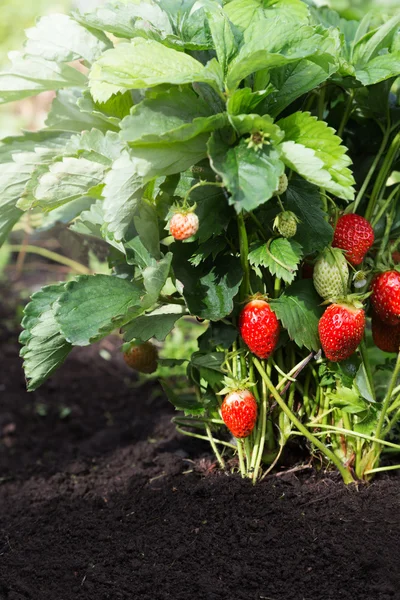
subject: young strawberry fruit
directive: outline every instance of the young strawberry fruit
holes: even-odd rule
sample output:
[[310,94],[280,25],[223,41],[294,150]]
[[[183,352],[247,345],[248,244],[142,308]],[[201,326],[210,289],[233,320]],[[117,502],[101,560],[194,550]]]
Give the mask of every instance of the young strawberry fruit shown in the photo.
[[315,264],[313,274],[314,287],[319,295],[326,300],[329,299],[338,299],[346,296],[349,277],[349,272],[347,263],[342,251],[338,249],[328,248],[320,257]]
[[288,179],[285,173],[283,173],[279,178],[278,188],[277,189],[274,194],[275,196],[284,194],[286,191],[288,187]]
[[285,238],[290,238],[294,237],[297,231],[297,225],[299,221],[297,217],[293,212],[289,211],[284,211],[277,215],[274,221],[274,229],[278,230],[281,236]]
[[243,309],[239,317],[239,330],[241,335],[251,352],[261,359],[265,359],[269,357],[275,349],[278,342],[280,330],[280,325],[275,313],[271,310],[270,305],[265,301],[260,299],[256,299],[249,302]]
[[199,226],[199,220],[196,214],[192,212],[185,213],[183,212],[176,212],[171,219],[169,226],[171,235],[173,236],[175,240],[185,240],[191,237],[197,233]]
[[394,270],[390,270],[377,275],[373,280],[371,286],[372,291],[371,302],[374,310],[378,317],[384,322],[390,325],[395,325],[400,324],[400,272]]
[[393,353],[398,353],[400,349],[400,324],[396,325],[389,325],[381,321],[377,315],[373,313],[372,320],[372,334],[375,345],[380,349],[386,352]]
[[354,353],[361,341],[363,336],[366,322],[364,309],[358,309],[351,305],[342,303],[344,304],[333,304],[328,307],[321,318],[318,327],[320,339],[323,351],[328,359],[334,362],[338,362],[347,359]]
[[150,374],[156,371],[157,367],[158,354],[157,349],[151,342],[146,342],[137,346],[133,346],[123,354],[126,364],[137,371],[146,374]]
[[357,266],[363,261],[366,254],[373,244],[374,240],[374,231],[370,223],[364,218],[355,214],[346,214],[339,218],[336,226],[332,246],[346,251],[346,258],[352,265]]
[[253,430],[256,423],[258,410],[256,400],[249,390],[239,390],[228,393],[224,400],[221,409],[222,419],[235,438],[245,438],[249,436]]

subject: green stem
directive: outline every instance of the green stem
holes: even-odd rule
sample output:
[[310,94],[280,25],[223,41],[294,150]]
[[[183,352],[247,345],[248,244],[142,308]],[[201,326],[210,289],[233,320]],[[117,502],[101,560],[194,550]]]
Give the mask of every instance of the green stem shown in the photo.
[[208,423],[205,423],[205,427],[208,439],[219,464],[222,469],[225,469],[225,463],[222,457],[217,448],[216,444],[212,435],[210,427]]
[[347,484],[354,481],[350,471],[347,470],[337,456],[316,437],[308,431],[306,427],[300,422],[296,416],[288,407],[284,401],[275,389],[272,383],[263,369],[258,359],[254,359],[254,363],[261,376],[265,382],[270,392],[282,410],[301,433],[325,455],[338,469],[342,476],[345,483]]
[[353,106],[354,94],[354,90],[350,90],[349,96],[347,101],[345,110],[338,130],[337,135],[342,138],[343,137],[343,133],[352,112]]
[[387,471],[400,469],[400,465],[390,465],[392,466],[380,467],[368,470],[364,472],[364,475]]
[[364,181],[362,186],[359,191],[356,198],[353,209],[353,212],[356,212],[359,205],[364,196],[364,195],[373,176],[382,156],[384,152],[390,137],[391,130],[389,122],[387,128],[382,141],[381,145],[377,154],[374,160]]
[[386,225],[384,234],[381,242],[380,247],[375,260],[376,264],[380,262],[384,254],[389,241],[391,231],[393,223],[395,212],[396,207],[393,205],[391,212],[386,215]]
[[28,253],[36,254],[50,260],[69,267],[78,273],[83,274],[91,274],[92,272],[89,268],[73,260],[54,252],[41,247],[30,245],[8,245],[7,247],[10,252],[19,252],[22,250]]
[[384,203],[379,211],[371,223],[372,227],[375,228],[379,221],[382,217],[387,211],[390,207],[395,196],[399,194],[400,190],[400,186],[395,186],[394,190],[391,193],[388,198]]
[[[178,425],[176,425],[176,430],[181,434],[200,439],[210,442],[210,440],[208,436],[197,434],[190,432],[187,431],[183,429]],[[212,438],[215,444],[218,444],[226,446],[235,450],[236,450],[236,446],[230,443],[214,438]]]
[[[376,438],[376,437],[350,430],[344,428],[331,425],[325,425],[319,424],[317,427],[327,429],[326,433],[333,433],[338,432],[369,441],[378,443],[381,445],[400,450],[400,445],[380,439]],[[307,424],[308,427],[316,427],[312,422]],[[313,435],[320,436],[324,433],[320,432]]]
[[243,271],[243,279],[240,288],[239,296],[241,301],[244,301],[247,296],[249,292],[250,280],[250,274],[248,258],[249,250],[248,240],[246,228],[243,213],[238,214],[238,227],[239,235],[240,251],[240,255],[241,263]]
[[246,469],[244,459],[243,448],[241,439],[237,439],[237,449],[239,461],[240,470],[242,478],[246,478]]
[[265,382],[263,379],[263,391],[261,407],[260,422],[260,427],[258,448],[258,452],[254,468],[253,476],[253,483],[256,484],[259,474],[260,467],[264,450],[265,440],[266,434],[267,412],[267,391],[265,386]]
[[377,202],[380,198],[389,174],[391,167],[397,156],[400,146],[400,131],[393,139],[378,175],[376,179],[366,211],[365,216],[366,220],[371,220],[374,213],[375,207]]
[[[400,372],[400,353],[399,351],[397,358],[395,367],[389,386],[382,408],[380,416],[377,427],[375,433],[375,437],[379,439],[381,435],[386,416],[390,403],[393,391],[396,385],[397,379]],[[380,450],[380,444],[376,442],[376,450]]]
[[186,194],[183,201],[183,207],[187,206],[190,195],[194,190],[200,187],[209,186],[213,186],[221,188],[225,186],[220,182],[212,182],[204,180],[201,180],[190,188]]
[[370,390],[369,390],[374,401],[376,400],[376,397],[374,385],[372,372],[368,354],[367,345],[366,347],[365,339],[362,339],[360,346],[360,350],[364,368]]

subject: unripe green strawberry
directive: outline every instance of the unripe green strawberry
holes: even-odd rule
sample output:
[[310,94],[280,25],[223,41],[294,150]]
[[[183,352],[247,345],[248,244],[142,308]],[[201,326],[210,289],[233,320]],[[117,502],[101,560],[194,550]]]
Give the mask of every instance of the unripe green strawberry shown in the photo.
[[328,248],[317,261],[314,267],[313,278],[314,286],[318,294],[326,300],[332,300],[345,297],[347,294],[347,289],[349,278],[349,272],[346,260],[341,250],[334,248]]
[[233,435],[237,438],[246,438],[252,433],[257,419],[257,414],[258,410],[256,401],[253,395],[250,391],[246,390],[238,390],[230,392],[225,398],[221,407],[221,415],[224,422]]
[[274,228],[278,230],[281,236],[285,238],[290,238],[294,237],[297,231],[297,224],[299,221],[297,217],[293,212],[289,211],[284,211],[277,215],[274,222]]
[[277,189],[274,194],[275,195],[281,195],[285,193],[288,187],[288,179],[285,173],[283,173],[279,178],[278,188]]
[[150,342],[146,342],[137,346],[133,346],[123,354],[125,362],[133,369],[141,373],[150,374],[156,371],[157,367],[158,353],[157,348]]

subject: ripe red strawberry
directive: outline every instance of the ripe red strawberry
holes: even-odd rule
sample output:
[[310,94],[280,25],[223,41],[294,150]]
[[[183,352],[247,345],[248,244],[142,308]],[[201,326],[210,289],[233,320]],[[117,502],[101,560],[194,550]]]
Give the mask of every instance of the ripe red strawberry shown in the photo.
[[132,368],[142,373],[149,374],[153,373],[157,368],[158,353],[156,347],[150,342],[146,342],[137,346],[133,346],[123,354],[125,362]]
[[372,320],[372,334],[375,345],[380,349],[386,352],[393,353],[398,353],[400,348],[400,324],[396,325],[389,325],[381,321],[377,315],[373,313]]
[[366,254],[373,244],[374,240],[374,231],[370,223],[364,218],[355,214],[346,214],[339,218],[336,226],[332,246],[346,251],[346,258],[354,266],[361,264]]
[[321,344],[327,358],[332,361],[337,362],[347,359],[355,352],[362,339],[365,327],[365,313],[363,309],[358,309],[351,305],[345,304],[332,304],[326,310],[320,320],[318,327]]
[[250,435],[254,428],[257,418],[258,409],[256,400],[249,390],[238,390],[229,393],[224,399],[221,409],[222,418],[225,424],[231,432],[237,438],[244,438]]
[[395,325],[400,324],[400,272],[394,270],[390,270],[377,275],[373,280],[371,286],[372,291],[371,302],[374,310],[378,317],[384,322],[390,325]]
[[175,240],[184,240],[189,238],[196,234],[198,230],[199,226],[199,220],[196,214],[192,212],[185,213],[181,212],[176,212],[171,219],[169,225],[171,234]]
[[260,299],[256,299],[249,302],[243,309],[239,317],[239,330],[241,335],[251,352],[261,359],[265,359],[269,357],[275,349],[278,342],[280,330],[280,324],[275,314],[271,309],[269,304],[265,301]]

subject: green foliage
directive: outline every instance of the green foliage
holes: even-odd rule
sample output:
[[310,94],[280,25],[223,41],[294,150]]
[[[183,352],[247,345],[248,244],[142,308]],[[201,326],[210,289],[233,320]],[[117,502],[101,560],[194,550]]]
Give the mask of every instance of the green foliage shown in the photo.
[[[271,431],[284,431],[271,445],[284,443],[295,429],[307,438],[313,454],[318,451],[337,466],[347,482],[354,476],[367,479],[382,451],[355,433],[386,435],[383,415],[390,401],[378,367],[382,359],[364,348],[346,363],[334,366],[318,355],[319,367],[306,362],[321,349],[317,326],[323,310],[311,280],[303,278],[302,261],[312,265],[332,243],[334,222],[342,211],[368,215],[374,226],[380,264],[390,266],[399,230],[398,193],[400,40],[400,16],[367,15],[360,21],[301,0],[143,0],[112,0],[88,12],[43,17],[28,31],[24,50],[11,54],[9,67],[0,74],[0,103],[24,99],[46,90],[56,92],[43,132],[4,139],[0,144],[0,245],[24,213],[32,208],[45,214],[41,227],[64,226],[87,244],[99,244],[106,251],[111,274],[85,275],[34,294],[23,321],[22,350],[29,389],[36,389],[64,360],[73,345],[85,346],[120,328],[126,343],[161,342],[174,349],[175,324],[191,323],[190,318],[205,319],[197,353],[190,344],[190,356],[162,356],[159,374],[165,376],[167,367],[186,369],[189,385],[177,395],[166,382],[165,391],[174,406],[190,417],[189,425],[209,435],[205,422],[219,429],[219,394],[229,380],[232,386],[269,387]],[[265,371],[241,339],[239,314],[249,297],[267,298],[281,325],[278,354],[270,359]],[[196,213],[200,227],[187,239],[174,241],[169,228],[173,214]],[[248,459],[248,474],[257,480],[265,435],[266,414],[260,416],[249,448],[258,455]],[[278,237],[272,226],[278,214],[291,210],[297,223],[296,235],[289,239]],[[345,444],[333,431],[318,431],[325,426],[353,429]],[[370,251],[364,266],[373,271],[377,265],[376,255]]]

